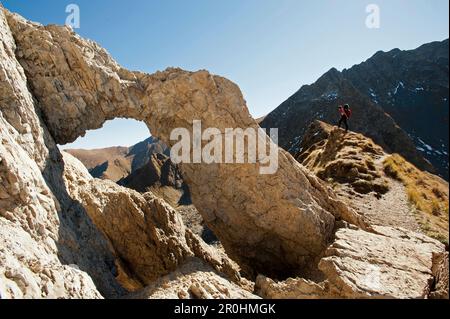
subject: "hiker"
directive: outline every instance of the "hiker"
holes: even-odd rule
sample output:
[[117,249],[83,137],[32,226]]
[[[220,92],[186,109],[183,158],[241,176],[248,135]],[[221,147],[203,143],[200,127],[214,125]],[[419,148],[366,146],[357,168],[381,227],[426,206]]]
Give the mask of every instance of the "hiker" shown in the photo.
[[349,120],[352,114],[352,112],[348,104],[343,105],[345,106],[340,105],[338,109],[341,116],[339,122],[338,127],[341,128],[342,123],[344,123],[346,130],[347,133],[349,129],[348,123],[348,119]]

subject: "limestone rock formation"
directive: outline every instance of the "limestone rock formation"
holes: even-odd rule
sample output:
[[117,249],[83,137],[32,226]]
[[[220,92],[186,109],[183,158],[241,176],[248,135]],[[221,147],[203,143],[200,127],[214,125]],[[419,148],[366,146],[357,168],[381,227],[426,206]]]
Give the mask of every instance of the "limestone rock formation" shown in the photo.
[[[129,299],[257,299],[260,298],[249,291],[229,281],[218,273],[210,266],[198,259],[192,258],[168,275],[160,278],[142,290],[135,292],[125,297]],[[246,289],[252,290],[251,286]]]
[[66,188],[70,196],[85,208],[86,212],[95,224],[110,242],[117,256],[116,263],[119,281],[123,286],[130,290],[134,290],[144,287],[160,277],[175,269],[189,257],[194,255],[210,263],[219,270],[230,275],[230,279],[240,282],[238,269],[233,269],[232,263],[224,260],[225,257],[213,253],[202,244],[201,240],[185,228],[180,215],[164,201],[156,197],[150,192],[142,195],[134,191],[123,188],[110,181],[103,181],[93,178],[81,163],[69,154],[63,153],[65,166],[64,177]]
[[[324,257],[319,264],[319,268],[325,275],[325,281],[314,282],[300,278],[290,278],[284,281],[276,282],[267,277],[259,276],[256,282],[256,291],[261,297],[274,299],[297,298],[305,299],[312,298],[405,298],[416,298],[443,297],[448,291],[445,285],[448,281],[448,273],[445,269],[445,249],[444,245],[428,237],[399,228],[374,226],[374,234],[356,229],[342,228],[336,234],[336,240],[327,250]],[[440,271],[442,280],[433,285],[434,276],[433,271]],[[433,261],[436,255],[441,256],[438,262]]]
[[[11,50],[13,60],[15,55],[26,73],[26,79],[47,127],[57,143],[68,143],[85,134],[86,130],[100,128],[105,121],[118,117],[131,118],[145,122],[154,135],[170,146],[174,143],[169,137],[173,128],[185,128],[191,131],[193,120],[201,120],[203,128],[214,127],[224,132],[226,128],[259,128],[249,113],[239,88],[228,80],[202,71],[192,73],[173,68],[151,75],[128,71],[120,67],[105,51],[92,41],[82,39],[67,27],[43,26],[29,22],[16,15],[6,12],[6,16],[15,41],[16,48]],[[279,149],[279,170],[273,175],[259,175],[260,164],[181,164],[183,175],[190,188],[193,202],[208,225],[219,238],[230,256],[236,259],[250,271],[254,270],[272,274],[299,273],[322,253],[331,239],[335,219],[351,214],[318,179],[298,164],[289,154]]]
[[257,277],[255,285],[257,294],[265,299],[318,299],[331,297],[328,293],[329,288],[328,286],[328,282],[322,282],[318,283],[301,278],[289,278],[284,281],[277,282],[267,277],[261,275]]
[[432,267],[433,253],[441,253],[445,252],[445,246],[437,241],[422,235],[401,229],[379,226],[374,226],[375,233],[369,233],[359,230],[343,229],[336,232],[336,241],[327,249],[326,257],[321,260],[319,267],[325,274],[330,284],[330,291],[332,295],[347,298],[425,298],[429,295],[433,280]]
[[63,157],[42,118],[37,102],[28,89],[28,82],[23,69],[15,57],[17,48],[2,8],[0,12],[1,39],[0,54],[0,215],[0,297],[5,298],[86,298],[119,297],[130,291],[141,288],[152,279],[169,273],[190,256],[197,256],[231,281],[240,283],[240,276],[235,265],[224,255],[212,250],[198,238],[185,229],[178,216],[162,201],[148,194],[146,198],[139,194],[92,178],[82,164],[67,154]]
[[259,128],[249,114],[239,88],[227,80],[204,71],[192,73],[173,68],[151,75],[124,70],[113,61],[105,51],[92,42],[80,38],[68,28],[34,24],[0,7],[0,298],[171,298],[254,298],[253,283],[240,275],[268,275],[276,279],[292,276],[297,278],[279,282],[259,276],[254,290],[266,298],[390,297],[412,298],[445,296],[445,286],[448,281],[448,265],[444,245],[428,237],[402,229],[370,225],[336,196],[332,189],[283,150],[278,149],[279,169],[275,175],[259,175],[259,164],[182,164],[182,173],[191,190],[193,201],[208,224],[219,237],[230,257],[204,242],[184,225],[180,216],[168,203],[151,192],[141,194],[108,181],[93,178],[79,160],[57,148],[57,143],[66,143],[116,117],[128,117],[143,121],[170,146],[169,135],[174,127],[190,128],[193,120],[200,119],[205,127],[230,128]]
[[337,129],[332,126],[320,121],[315,121],[310,125],[300,146],[301,151],[296,156],[297,160],[308,168],[316,173],[318,177],[326,181],[336,182],[350,185],[357,192],[363,194],[374,192],[381,195],[385,193],[389,190],[387,183],[375,166],[375,162],[382,158],[385,154],[382,148],[369,139],[360,134],[356,134],[351,132],[347,134],[342,130]]
[[[150,191],[155,195],[162,198],[180,213],[186,226],[208,243],[213,244],[218,244],[218,239],[214,234],[205,224],[201,215],[192,203],[189,187],[183,179],[178,165],[174,164],[168,156],[170,150],[160,141],[151,137],[131,147],[123,147],[119,146],[99,149],[66,149],[65,151],[80,160],[85,166],[93,177],[115,181],[120,185],[142,193]],[[121,180],[117,176],[122,176]]]
[[56,145],[37,112],[34,98],[28,90],[27,81],[23,69],[15,58],[16,45],[2,9],[0,13],[0,91],[0,207],[1,232],[0,251],[0,295],[4,298],[80,297],[87,298],[100,297],[100,290],[106,297],[113,297],[122,293],[122,289],[115,281],[109,261],[113,260],[105,240],[98,236],[98,232],[86,216],[81,208],[75,205],[57,186],[60,181],[59,174],[62,170],[59,153]]
[[77,265],[63,265],[58,259],[55,253],[52,253],[45,244],[39,244],[32,236],[17,225],[5,219],[0,218],[0,238],[1,242],[0,247],[0,299],[45,298],[83,298],[96,299],[102,297],[91,278],[86,272],[81,271]]
[[437,299],[449,299],[449,256],[448,251],[444,253],[434,254],[433,257],[433,265],[432,270],[434,277],[433,289],[430,294],[430,298]]

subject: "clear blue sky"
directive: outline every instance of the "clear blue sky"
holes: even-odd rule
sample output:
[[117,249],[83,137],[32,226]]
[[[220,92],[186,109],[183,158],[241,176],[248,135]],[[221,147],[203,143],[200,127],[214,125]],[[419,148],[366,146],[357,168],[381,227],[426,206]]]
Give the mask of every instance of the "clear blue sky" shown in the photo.
[[[118,62],[128,68],[152,73],[170,66],[176,66],[189,70],[207,69],[212,72],[229,78],[240,86],[253,116],[258,117],[268,113],[305,84],[311,83],[332,67],[343,69],[366,60],[378,50],[403,49],[413,49],[424,43],[448,38],[449,14],[449,0],[219,0],[74,0],[70,1],[62,0],[0,0],[5,7],[37,22],[64,24],[67,14],[64,8],[71,3],[79,4],[81,14],[81,28],[76,30],[81,35],[96,41],[108,50]],[[118,121],[108,122],[103,129],[92,133],[71,146],[88,148],[113,145],[129,145],[145,138],[148,132],[144,125],[131,121]],[[365,24],[366,16],[366,5],[376,3],[381,9],[381,24],[379,29],[368,29]]]

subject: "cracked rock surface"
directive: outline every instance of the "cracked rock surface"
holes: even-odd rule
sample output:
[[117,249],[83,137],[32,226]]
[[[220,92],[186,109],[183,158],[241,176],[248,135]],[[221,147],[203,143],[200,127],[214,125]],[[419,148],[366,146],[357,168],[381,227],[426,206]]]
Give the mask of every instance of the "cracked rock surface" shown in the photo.
[[[445,296],[445,285],[448,280],[448,265],[445,261],[445,246],[427,237],[398,228],[372,226],[337,198],[332,190],[284,151],[277,148],[280,169],[273,175],[259,175],[260,164],[181,164],[182,174],[190,188],[193,201],[206,222],[223,244],[226,254],[207,244],[185,227],[180,216],[162,199],[150,192],[143,194],[121,187],[112,182],[94,179],[79,161],[58,149],[57,145],[73,141],[88,130],[100,128],[106,120],[121,117],[132,118],[145,122],[155,135],[171,146],[170,133],[173,128],[191,128],[193,120],[201,120],[204,127],[229,128],[259,128],[248,112],[239,88],[232,82],[204,71],[188,72],[178,69],[170,69],[152,75],[125,70],[94,42],[82,39],[66,27],[38,25],[0,8],[0,298],[257,298],[256,293],[267,298],[387,297],[412,298]],[[320,272],[322,281],[300,277],[310,270]],[[254,278],[260,274],[255,285],[240,274]],[[282,279],[290,276],[295,278],[277,282],[269,277]]]
[[[11,49],[24,71],[28,85],[51,135],[57,143],[62,144],[74,141],[88,130],[100,128],[106,120],[122,117],[143,121],[157,137],[170,146],[174,143],[169,137],[174,128],[185,128],[192,132],[192,121],[201,120],[203,128],[217,128],[223,133],[226,128],[259,128],[247,110],[246,103],[238,87],[233,83],[221,77],[212,75],[206,71],[188,72],[178,69],[171,69],[151,75],[127,70],[118,65],[106,52],[94,42],[82,39],[67,27],[43,26],[29,22],[18,16],[7,12],[6,17],[16,47]],[[264,272],[270,274],[299,273],[320,255],[331,240],[335,219],[349,214],[348,209],[314,176],[300,165],[285,151],[277,148],[280,169],[273,175],[260,175],[259,170],[261,164],[181,164],[182,173],[191,190],[193,202],[208,225],[221,241],[229,255],[237,260],[250,272]]]

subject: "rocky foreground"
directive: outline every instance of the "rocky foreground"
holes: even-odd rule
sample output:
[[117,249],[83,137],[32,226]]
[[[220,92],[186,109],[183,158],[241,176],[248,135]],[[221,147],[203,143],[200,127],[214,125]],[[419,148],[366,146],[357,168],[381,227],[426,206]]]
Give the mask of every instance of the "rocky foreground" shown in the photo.
[[291,298],[413,298],[448,297],[448,256],[442,243],[424,235],[399,228],[373,225],[338,197],[332,189],[285,151],[279,149],[279,169],[275,175],[259,175],[259,165],[208,164],[182,164],[180,168],[191,193],[193,203],[225,248],[225,254],[206,244],[183,224],[181,217],[169,204],[152,192],[142,194],[105,180],[94,179],[80,162],[67,153],[61,153],[56,144],[70,143],[89,130],[101,127],[105,121],[119,117],[131,118],[145,122],[156,136],[171,147],[169,136],[172,129],[179,127],[190,128],[193,120],[201,120],[204,127],[230,128],[257,128],[258,124],[250,116],[239,88],[228,80],[202,71],[192,73],[173,68],[152,75],[124,70],[98,44],[81,38],[67,27],[37,25],[1,8],[0,13],[0,230],[0,297],[5,298]]

